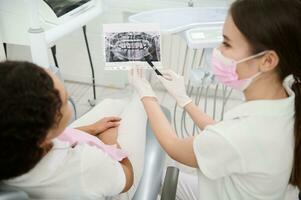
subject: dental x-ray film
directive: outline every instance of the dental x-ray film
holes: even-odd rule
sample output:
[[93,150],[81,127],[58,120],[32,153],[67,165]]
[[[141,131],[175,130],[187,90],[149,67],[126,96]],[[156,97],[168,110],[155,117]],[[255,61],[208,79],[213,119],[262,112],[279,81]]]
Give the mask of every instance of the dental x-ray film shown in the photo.
[[125,24],[105,24],[103,27],[104,36],[105,70],[126,70],[130,69],[134,67],[145,68],[150,69],[145,59],[146,55],[157,68],[161,68],[161,43],[160,26],[157,24],[152,24],[129,23]]

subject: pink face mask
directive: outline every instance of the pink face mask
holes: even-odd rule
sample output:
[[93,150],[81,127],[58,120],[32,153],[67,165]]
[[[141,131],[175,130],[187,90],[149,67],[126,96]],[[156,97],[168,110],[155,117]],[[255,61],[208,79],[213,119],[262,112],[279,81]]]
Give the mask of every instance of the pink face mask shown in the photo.
[[220,50],[216,48],[213,52],[212,59],[212,67],[213,73],[218,81],[223,84],[237,90],[242,91],[243,91],[250,85],[254,78],[261,74],[261,72],[260,72],[249,78],[240,80],[236,71],[237,67],[238,64],[257,57],[262,55],[267,52],[265,51],[238,61],[228,58],[223,55],[222,54]]

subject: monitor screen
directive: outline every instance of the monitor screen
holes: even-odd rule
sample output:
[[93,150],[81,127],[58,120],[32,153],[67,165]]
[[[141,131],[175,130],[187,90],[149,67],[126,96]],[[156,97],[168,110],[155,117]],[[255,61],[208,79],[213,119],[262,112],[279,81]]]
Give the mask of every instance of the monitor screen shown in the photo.
[[53,10],[57,17],[60,17],[65,14],[77,8],[90,1],[92,0],[44,0],[51,8]]

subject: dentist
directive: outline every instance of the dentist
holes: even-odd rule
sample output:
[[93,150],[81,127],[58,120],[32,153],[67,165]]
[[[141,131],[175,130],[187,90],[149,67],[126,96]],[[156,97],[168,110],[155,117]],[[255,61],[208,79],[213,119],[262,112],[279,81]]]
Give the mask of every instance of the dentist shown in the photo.
[[161,110],[155,94],[150,85],[137,70],[130,75],[130,80],[140,96],[156,137],[161,145],[171,158],[187,166],[197,168],[198,184],[194,186],[187,183],[186,188],[198,188],[184,194],[177,194],[178,199],[221,200],[272,200],[297,199],[298,190],[301,186],[301,46],[301,0],[237,0],[232,4],[223,29],[224,42],[213,51],[212,62],[212,71],[218,80],[229,87],[243,92],[246,101],[225,114],[223,121],[215,121],[192,102],[186,94],[183,78],[172,71],[165,71],[163,77],[156,76],[181,107],[183,107],[202,131],[197,137],[178,138],[168,121]]

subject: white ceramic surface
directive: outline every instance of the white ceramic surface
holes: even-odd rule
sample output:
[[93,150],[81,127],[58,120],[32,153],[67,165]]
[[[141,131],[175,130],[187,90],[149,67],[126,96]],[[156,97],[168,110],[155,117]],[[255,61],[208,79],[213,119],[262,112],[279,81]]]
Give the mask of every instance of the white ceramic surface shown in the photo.
[[178,33],[195,27],[206,26],[221,26],[225,19],[227,12],[228,7],[187,7],[183,8],[177,8],[161,9],[149,11],[142,12],[129,17],[129,21],[135,23],[159,23],[162,32],[165,33],[171,33],[169,34]]

